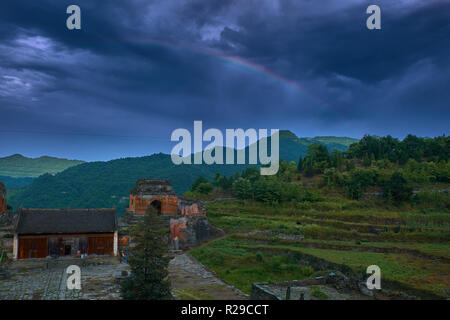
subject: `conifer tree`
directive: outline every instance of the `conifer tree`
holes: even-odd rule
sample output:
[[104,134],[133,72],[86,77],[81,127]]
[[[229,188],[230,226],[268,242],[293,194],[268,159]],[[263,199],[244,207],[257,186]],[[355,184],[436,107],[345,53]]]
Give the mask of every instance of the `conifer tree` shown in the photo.
[[369,167],[371,165],[371,161],[367,153],[365,153],[363,157],[362,162],[365,167]]
[[303,171],[303,159],[302,155],[300,155],[297,166],[298,171],[301,172]]
[[147,210],[143,220],[136,224],[132,235],[135,246],[130,249],[129,264],[131,268],[131,275],[121,281],[121,294],[124,299],[129,300],[162,300],[171,298],[170,288],[170,284],[167,279],[168,273],[168,264],[170,259],[165,256],[167,252],[167,240],[168,228],[164,227],[162,217],[151,205]]

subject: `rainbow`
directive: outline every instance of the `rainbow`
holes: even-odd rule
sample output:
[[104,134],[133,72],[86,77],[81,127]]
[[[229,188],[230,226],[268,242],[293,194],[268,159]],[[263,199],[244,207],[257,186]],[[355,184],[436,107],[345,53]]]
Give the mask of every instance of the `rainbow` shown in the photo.
[[239,57],[229,55],[215,49],[203,47],[180,41],[176,42],[172,42],[151,38],[141,39],[133,38],[135,39],[128,38],[121,42],[128,42],[142,44],[149,44],[166,47],[179,50],[185,50],[216,58],[221,60],[247,69],[270,78],[299,93],[308,98],[316,103],[323,105],[327,105],[325,102],[308,92],[305,88],[301,87],[298,83],[280,75],[268,69],[264,66]]

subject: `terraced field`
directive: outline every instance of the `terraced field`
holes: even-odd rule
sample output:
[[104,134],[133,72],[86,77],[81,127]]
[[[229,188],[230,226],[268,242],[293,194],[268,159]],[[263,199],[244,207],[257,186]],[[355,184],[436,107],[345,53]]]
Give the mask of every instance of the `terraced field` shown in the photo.
[[[277,206],[269,206],[249,201],[228,201],[209,203],[207,209],[211,223],[227,232],[227,237],[205,244],[190,253],[226,281],[247,293],[251,291],[251,282],[258,282],[303,279],[337,269],[346,270],[362,278],[367,278],[366,271],[367,266],[375,264],[381,267],[383,289],[387,289],[391,296],[395,293],[418,298],[448,298],[450,293],[450,214],[446,212],[428,211],[411,208],[384,207],[355,201],[336,199],[336,201]],[[312,259],[315,263],[301,263]]]

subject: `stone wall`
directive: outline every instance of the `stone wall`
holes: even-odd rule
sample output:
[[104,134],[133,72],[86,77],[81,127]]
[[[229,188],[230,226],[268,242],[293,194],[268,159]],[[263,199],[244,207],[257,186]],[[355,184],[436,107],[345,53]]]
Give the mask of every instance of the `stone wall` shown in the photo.
[[254,283],[252,285],[251,295],[250,299],[253,300],[283,300],[278,296],[266,288],[264,284]]
[[185,216],[178,218],[170,218],[170,239],[172,242],[174,249],[183,249],[196,246],[200,242],[209,239],[210,235],[210,228],[209,223],[206,217],[196,216]]
[[199,215],[206,215],[206,210],[203,202],[191,200],[183,197],[179,197],[178,200],[178,210],[180,215],[196,216]]

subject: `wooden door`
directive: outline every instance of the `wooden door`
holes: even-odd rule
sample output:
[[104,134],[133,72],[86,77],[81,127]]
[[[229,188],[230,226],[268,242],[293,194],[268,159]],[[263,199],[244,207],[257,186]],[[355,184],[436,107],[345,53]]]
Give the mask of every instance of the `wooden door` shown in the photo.
[[105,236],[89,237],[88,242],[89,243],[88,250],[88,254],[107,255],[109,255],[113,253],[113,235],[109,236]]
[[48,255],[48,251],[47,238],[43,237],[41,238],[33,238],[19,239],[19,259],[34,258],[43,258]]

